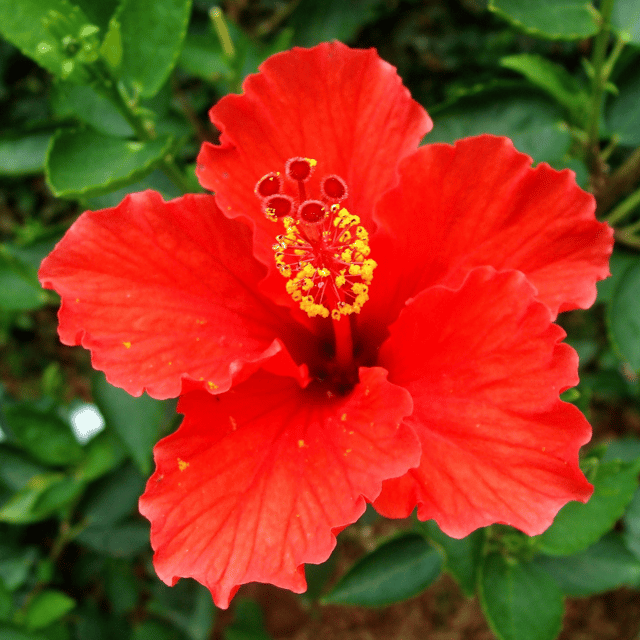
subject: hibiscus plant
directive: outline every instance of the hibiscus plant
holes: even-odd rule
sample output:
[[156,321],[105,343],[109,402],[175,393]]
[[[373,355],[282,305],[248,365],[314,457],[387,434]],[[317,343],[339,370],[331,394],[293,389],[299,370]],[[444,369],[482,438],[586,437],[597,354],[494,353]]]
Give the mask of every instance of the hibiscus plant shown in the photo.
[[[633,436],[640,419],[640,215],[640,19],[630,0],[577,4],[568,0],[490,0],[489,7],[411,4],[293,2],[275,6],[230,1],[224,9],[188,0],[7,0],[0,8],[4,77],[18,64],[25,81],[9,91],[0,160],[6,207],[0,293],[8,380],[0,390],[0,638],[240,638],[309,637],[313,615],[288,632],[271,620],[270,599],[303,617],[306,606],[326,620],[337,607],[384,607],[429,595],[450,574],[449,598],[476,597],[492,633],[502,640],[553,640],[562,630],[564,600],[640,584],[640,440]],[[428,637],[429,630],[450,630],[422,608],[419,631],[368,630],[370,637]],[[420,18],[403,43],[400,27]],[[215,612],[233,607],[234,621]]]

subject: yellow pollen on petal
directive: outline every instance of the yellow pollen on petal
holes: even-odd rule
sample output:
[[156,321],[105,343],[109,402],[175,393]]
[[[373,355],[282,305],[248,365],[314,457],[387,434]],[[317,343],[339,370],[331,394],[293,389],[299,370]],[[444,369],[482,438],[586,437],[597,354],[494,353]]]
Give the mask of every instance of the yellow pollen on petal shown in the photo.
[[189,463],[182,460],[183,459],[178,458],[177,462],[179,467],[180,471],[184,471],[185,469],[189,467]]
[[130,348],[132,343],[128,341],[126,341],[121,344],[123,344],[125,348],[129,349]]

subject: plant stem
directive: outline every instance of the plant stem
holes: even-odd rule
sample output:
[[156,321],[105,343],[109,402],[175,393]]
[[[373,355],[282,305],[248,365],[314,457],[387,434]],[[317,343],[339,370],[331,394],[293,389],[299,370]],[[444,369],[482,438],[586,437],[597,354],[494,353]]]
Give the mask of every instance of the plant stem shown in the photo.
[[209,11],[209,15],[224,52],[225,55],[230,59],[235,56],[235,48],[225,21],[223,13],[219,6],[214,6]]
[[[151,141],[157,137],[153,126],[146,122],[140,115],[136,113],[132,105],[105,66],[96,64],[93,68],[95,78],[103,91],[132,128],[140,141]],[[172,155],[165,155],[160,162],[160,168],[178,188],[184,193],[192,192],[192,187],[184,174],[177,165]]]
[[640,230],[640,219],[634,223],[622,229],[616,230],[615,237],[617,241],[633,248],[640,249],[640,236],[635,234]]
[[638,189],[612,210],[603,220],[607,222],[611,225],[614,225],[623,219],[637,207],[640,205],[640,189]]
[[614,0],[602,0],[600,11],[602,19],[601,29],[595,38],[592,60],[593,75],[592,79],[591,106],[587,131],[587,153],[590,167],[592,171],[597,170],[599,163],[599,131],[604,89],[612,65],[605,65],[606,52],[611,28],[610,21]]
[[598,203],[598,213],[601,214],[605,212],[623,195],[631,191],[636,184],[640,181],[640,147],[637,147],[619,168],[609,175],[600,188],[595,191],[595,195]]

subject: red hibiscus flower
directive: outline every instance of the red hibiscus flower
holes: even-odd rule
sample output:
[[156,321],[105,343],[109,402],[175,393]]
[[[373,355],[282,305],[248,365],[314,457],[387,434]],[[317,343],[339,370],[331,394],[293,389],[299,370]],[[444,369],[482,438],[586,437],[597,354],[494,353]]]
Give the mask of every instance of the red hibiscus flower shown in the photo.
[[210,112],[221,134],[220,145],[205,144],[198,159],[198,179],[216,195],[189,195],[166,203],[152,191],[129,195],[116,208],[82,214],[41,267],[41,283],[62,295],[59,332],[62,342],[91,349],[94,366],[131,394],[166,398],[180,395],[181,427],[155,447],[156,469],[139,504],[149,521],[156,571],[168,585],[189,575],[209,587],[218,606],[225,607],[241,583],[266,581],[301,593],[305,588],[303,564],[324,562],[335,545],[335,534],[362,515],[367,502],[388,517],[406,517],[417,506],[419,519],[435,518],[445,532],[458,538],[493,522],[508,523],[531,535],[542,532],[567,500],[587,501],[592,489],[578,468],[578,450],[590,437],[590,427],[577,408],[559,400],[559,393],[577,383],[577,358],[554,319],[559,311],[590,306],[595,298],[595,281],[607,276],[612,230],[594,219],[594,199],[577,187],[571,171],[558,172],[516,151],[509,140],[486,135],[449,145],[417,146],[432,122],[377,53],[332,43],[275,55],[244,83],[244,94],[224,97]]

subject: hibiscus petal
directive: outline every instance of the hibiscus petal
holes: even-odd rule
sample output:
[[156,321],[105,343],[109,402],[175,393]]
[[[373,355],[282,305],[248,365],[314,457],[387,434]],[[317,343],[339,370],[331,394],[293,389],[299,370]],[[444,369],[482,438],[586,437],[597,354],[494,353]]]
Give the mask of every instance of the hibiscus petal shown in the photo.
[[343,204],[366,223],[370,220],[373,206],[383,192],[397,182],[396,165],[400,159],[415,150],[420,140],[432,128],[432,122],[422,107],[412,99],[392,66],[380,59],[374,50],[355,50],[337,42],[321,44],[311,49],[298,48],[272,56],[261,65],[259,73],[248,77],[243,86],[244,94],[224,96],[210,111],[211,120],[221,132],[220,147],[205,143],[198,158],[198,176],[203,186],[216,192],[218,204],[225,214],[232,218],[243,216],[250,218],[255,228],[255,255],[265,264],[273,266],[272,240],[283,230],[277,224],[267,220],[254,193],[254,187],[260,178],[270,172],[283,170],[286,160],[293,157],[309,157],[318,161],[316,174],[308,187],[310,197],[320,196],[313,181],[321,175],[337,174],[348,183],[349,197]]
[[[92,351],[93,367],[105,371],[110,382],[137,396],[145,389],[154,398],[174,397],[181,393],[183,379],[197,381],[201,388],[219,392],[226,390],[247,364],[256,364],[283,352],[283,343],[276,337],[286,335],[289,321],[282,311],[259,296],[254,288],[266,270],[251,257],[251,237],[246,227],[221,215],[212,196],[188,196],[165,203],[155,191],[128,195],[118,207],[82,214],[42,264],[39,276],[44,287],[55,289],[63,298],[58,320],[60,340],[66,345],[82,345]],[[290,361],[291,375],[296,369]],[[303,335],[303,328],[293,327]]]
[[470,268],[489,265],[497,269],[516,269],[524,272],[538,290],[538,298],[554,312],[589,307],[596,298],[595,282],[608,276],[608,258],[612,249],[612,228],[595,220],[595,199],[576,185],[573,172],[566,170],[559,172],[544,164],[531,168],[531,158],[517,151],[509,139],[487,135],[457,141],[454,146],[439,144],[425,146],[401,163],[401,182],[381,199],[375,215],[382,228],[372,242],[372,255],[379,264],[370,292],[371,300],[364,310],[375,316],[382,312],[391,322],[407,300],[426,287],[436,284],[458,287]]
[[558,393],[577,383],[577,355],[568,345],[560,343],[565,332],[552,322],[548,308],[534,299],[534,290],[521,272],[496,272],[490,268],[474,269],[457,291],[437,286],[424,291],[411,301],[391,328],[391,335],[381,349],[380,363],[389,370],[389,380],[406,388],[414,399],[414,412],[405,421],[414,428],[422,444],[421,466],[408,472],[402,479],[385,481],[381,496],[374,505],[384,516],[405,517],[418,505],[418,517],[423,520],[434,518],[448,535],[461,538],[477,528],[497,522],[510,524],[533,536],[549,526],[558,510],[569,500],[587,501],[593,490],[578,467],[578,449],[590,439],[590,426],[575,406],[559,401]]
[[161,441],[154,450],[157,469],[140,501],[140,511],[152,522],[151,539],[155,552],[154,564],[160,578],[172,586],[181,577],[193,577],[209,588],[217,605],[225,609],[239,585],[252,581],[267,582],[301,593],[306,587],[302,563],[321,563],[335,546],[335,533],[357,519],[365,509],[365,502],[377,498],[383,479],[400,475],[419,462],[419,446],[413,432],[401,422],[412,409],[408,392],[387,382],[383,368],[360,369],[361,380],[347,397],[332,397],[316,383],[304,390],[291,379],[260,372],[224,395],[214,396],[198,391],[182,396],[178,410],[186,416],[178,431]]

